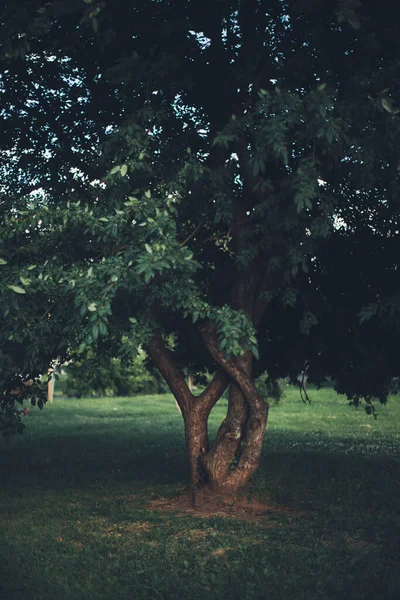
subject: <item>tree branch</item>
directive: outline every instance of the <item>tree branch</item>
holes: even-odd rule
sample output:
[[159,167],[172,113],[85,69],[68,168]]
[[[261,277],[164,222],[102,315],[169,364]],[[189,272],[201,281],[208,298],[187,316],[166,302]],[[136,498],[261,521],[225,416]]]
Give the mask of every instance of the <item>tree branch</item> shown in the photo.
[[192,237],[198,232],[202,225],[203,225],[204,221],[203,221],[197,225],[197,226],[193,231],[184,241],[179,244],[179,247],[181,247],[185,246]]
[[211,323],[201,328],[201,333],[208,349],[211,355],[214,359],[223,369],[226,373],[236,384],[240,388],[248,403],[251,409],[263,412],[268,410],[269,406],[267,402],[265,402],[257,391],[250,377],[237,363],[234,359],[228,361],[220,350],[219,350],[215,332],[215,325]]
[[146,346],[146,349],[149,355],[169,386],[184,416],[189,412],[194,397],[186,382],[183,374],[174,361],[160,334],[155,334]]
[[201,404],[208,414],[218,401],[229,384],[230,378],[224,370],[222,370],[217,372],[214,376],[212,380],[205,389],[200,395],[194,398],[195,403]]

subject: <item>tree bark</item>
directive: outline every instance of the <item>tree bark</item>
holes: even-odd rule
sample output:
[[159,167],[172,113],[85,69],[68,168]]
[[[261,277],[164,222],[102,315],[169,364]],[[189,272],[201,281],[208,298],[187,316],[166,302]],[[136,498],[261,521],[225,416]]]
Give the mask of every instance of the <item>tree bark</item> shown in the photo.
[[190,488],[192,495],[193,504],[195,504],[196,493],[204,480],[202,461],[203,457],[207,454],[209,449],[208,430],[208,414],[200,405],[196,405],[184,416],[186,445],[188,457],[190,478]]
[[[214,493],[223,494],[232,494],[246,486],[259,465],[268,413],[268,406],[259,395],[251,378],[252,362],[251,352],[247,352],[242,356],[228,361],[218,349],[214,325],[210,324],[202,329],[203,337],[210,353],[222,369],[199,396],[194,396],[187,385],[184,376],[175,364],[160,335],[154,336],[147,346],[149,354],[170,386],[183,415],[190,476],[190,487],[194,504],[199,489],[205,488]],[[227,415],[220,427],[214,442],[210,449],[208,435],[208,420],[210,412],[226,388],[230,384]]]
[[[230,383],[229,390],[228,408],[226,417],[219,428],[216,438],[209,452],[204,456],[203,461],[209,487],[215,491],[220,491],[227,485],[230,480],[237,461],[240,445],[243,441],[243,437],[249,412],[246,401],[239,387],[234,383]],[[248,352],[240,361],[245,369],[251,370],[251,357]]]
[[191,400],[193,396],[186,382],[183,374],[177,366],[174,361],[160,334],[155,334],[147,344],[146,349],[149,355],[169,386],[173,394],[184,417],[186,413],[190,410]]
[[210,325],[202,329],[203,338],[211,354],[218,364],[223,367],[233,382],[230,392],[230,402],[227,417],[221,426],[212,449],[204,459],[212,490],[223,493],[238,491],[249,483],[259,464],[268,414],[268,405],[261,397],[255,387],[251,377],[251,356],[247,353],[241,357],[228,361],[219,350],[215,334],[215,328]]
[[[218,493],[235,492],[247,485],[259,464],[268,414],[268,404],[261,398],[256,389],[252,377],[252,368],[253,358],[251,352],[246,352],[241,356],[228,361],[219,349],[213,324],[209,323],[201,329],[203,338],[210,353],[214,359],[230,378],[229,401],[227,415],[220,427],[211,449],[203,459],[209,487]],[[258,325],[266,309],[266,303],[262,296],[267,282],[262,270],[267,266],[266,259],[258,259],[240,272],[232,293],[232,307],[237,310],[242,310],[254,324]]]
[[183,416],[185,425],[185,434],[189,466],[191,492],[194,500],[197,490],[204,481],[203,466],[202,460],[209,450],[208,431],[208,417],[213,407],[221,396],[229,383],[229,376],[222,370],[217,373],[204,391],[198,396],[193,395],[186,382],[183,374],[176,365],[160,334],[153,336],[147,346],[148,353],[168,384],[177,402]]
[[[252,377],[252,354],[248,351],[241,356],[228,360],[218,346],[214,323],[207,323],[200,329],[208,351],[221,369],[203,392],[198,396],[194,396],[186,383],[184,375],[176,365],[160,334],[153,336],[147,347],[148,353],[166,380],[181,410],[184,420],[190,475],[190,486],[194,503],[198,489],[205,488],[214,493],[231,495],[247,485],[259,464],[268,414],[268,405],[257,392]],[[263,280],[261,263],[257,261],[239,274],[237,283],[232,295],[232,308],[243,311],[257,325],[266,307],[261,295],[260,284]],[[219,429],[215,440],[210,449],[208,435],[208,419],[210,412],[229,384],[229,397],[227,414]]]

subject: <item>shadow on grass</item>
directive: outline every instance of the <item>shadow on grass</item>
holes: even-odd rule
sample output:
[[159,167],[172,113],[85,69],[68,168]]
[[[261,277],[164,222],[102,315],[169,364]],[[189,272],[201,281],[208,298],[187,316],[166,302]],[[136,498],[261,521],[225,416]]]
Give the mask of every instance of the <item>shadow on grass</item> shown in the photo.
[[184,448],[178,444],[175,434],[161,436],[155,441],[121,436],[120,441],[104,432],[78,435],[74,434],[43,437],[30,443],[14,444],[13,440],[2,448],[0,455],[0,476],[3,482],[11,486],[24,488],[35,486],[41,487],[76,486],[84,484],[107,482],[111,479],[119,481],[146,481],[164,484],[178,483],[186,478],[186,464]]
[[[0,597],[9,600],[62,600],[95,598],[99,600],[171,600],[178,597],[188,600],[283,600],[397,600],[399,585],[400,495],[395,411],[372,427],[352,413],[343,422],[322,405],[300,413],[297,400],[275,408],[274,418],[267,432],[261,466],[253,484],[254,493],[272,506],[264,520],[256,523],[235,519],[183,516],[149,509],[149,501],[176,494],[187,481],[187,475],[182,418],[170,398],[106,399],[83,402],[56,402],[42,412],[34,411],[23,436],[0,445],[0,521]],[[217,409],[210,428],[214,433],[225,412]],[[283,510],[271,510],[276,504]]]
[[[42,434],[39,439],[24,439],[19,443],[4,444],[0,456],[0,476],[5,485],[16,490],[35,487],[42,488],[79,487],[94,483],[109,486],[112,482],[157,485],[174,485],[187,483],[187,467],[184,444],[175,430],[159,432],[154,440],[148,428],[129,437],[125,432],[118,437],[112,429],[99,427],[94,430],[77,435],[75,429],[71,434],[47,435]],[[294,436],[292,431],[287,437],[287,450],[284,435],[269,434],[260,467],[253,486],[255,491],[260,497],[274,503],[313,510],[322,506],[335,505],[339,503],[366,505],[380,509],[400,501],[400,491],[397,475],[399,463],[395,458],[363,455],[357,452],[352,453],[348,451],[354,441],[343,437],[338,451],[332,453],[332,440],[326,440],[326,449],[322,438],[320,447],[304,447],[304,436]]]
[[[296,503],[303,492],[310,497],[318,497],[318,503],[326,499],[331,503],[337,499],[341,502],[346,501],[345,494],[348,500],[361,501],[361,499],[370,504],[376,499],[381,503],[386,501],[390,503],[394,497],[400,497],[400,488],[397,475],[399,467],[398,460],[388,458],[351,456],[341,455],[333,455],[328,452],[299,449],[296,453],[281,451],[268,451],[264,453],[255,485],[262,489],[266,489],[277,502],[282,501],[284,496],[287,501]],[[257,481],[261,478],[263,480],[261,484]]]
[[[395,455],[375,453],[350,437],[333,438],[328,435],[279,431],[268,431],[260,469],[254,483],[254,490],[261,499],[293,510],[271,512],[262,524],[215,518],[180,517],[148,509],[149,495],[176,493],[177,487],[188,480],[180,415],[166,415],[155,430],[152,418],[134,418],[122,427],[108,413],[80,411],[79,418],[52,419],[50,411],[48,419],[32,419],[32,431],[0,448],[0,472],[4,493],[3,515],[6,526],[0,550],[0,598],[41,600],[79,598],[154,600],[178,598],[217,600],[260,600],[305,599],[397,600],[400,581],[397,566],[400,540],[398,462]],[[29,565],[30,571],[20,576],[20,565]]]

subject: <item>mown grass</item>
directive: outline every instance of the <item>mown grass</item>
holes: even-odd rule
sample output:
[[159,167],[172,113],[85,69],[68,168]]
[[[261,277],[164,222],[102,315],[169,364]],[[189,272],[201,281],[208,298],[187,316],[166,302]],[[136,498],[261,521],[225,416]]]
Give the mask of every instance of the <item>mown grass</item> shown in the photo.
[[[66,599],[189,599],[263,599],[276,600],[315,599],[390,600],[400,597],[400,502],[399,475],[400,453],[400,405],[395,397],[386,407],[379,407],[377,421],[367,416],[362,409],[349,408],[347,402],[329,390],[311,391],[312,406],[303,406],[297,390],[290,390],[279,405],[272,404],[261,469],[254,483],[254,492],[274,508],[258,523],[218,517],[204,518],[172,514],[149,509],[149,500],[177,495],[187,484],[182,419],[170,395],[125,399],[58,400],[24,419],[29,428],[20,438],[0,443],[0,597],[11,600]],[[215,431],[227,405],[224,400],[211,414],[211,429]]]

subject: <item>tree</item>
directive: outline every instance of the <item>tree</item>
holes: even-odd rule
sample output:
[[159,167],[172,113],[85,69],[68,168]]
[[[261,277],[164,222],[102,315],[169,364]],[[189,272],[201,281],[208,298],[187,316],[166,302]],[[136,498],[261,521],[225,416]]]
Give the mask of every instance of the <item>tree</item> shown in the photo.
[[[6,326],[0,350],[9,357],[1,381],[7,391],[11,376],[35,376],[53,360],[84,358],[88,351],[132,362],[141,343],[166,380],[181,409],[185,424],[192,492],[203,486],[221,493],[234,492],[247,484],[259,463],[269,406],[256,389],[253,378],[265,369],[274,377],[298,374],[308,363],[310,377],[317,382],[328,375],[336,379],[337,388],[355,401],[387,397],[389,382],[399,373],[388,345],[397,339],[393,325],[398,319],[398,272],[394,257],[398,247],[398,108],[397,32],[388,9],[369,0],[335,2],[240,0],[110,3],[87,0],[44,4],[38,0],[2,11],[3,39],[1,162],[3,222],[0,252],[3,278],[0,306]],[[208,413],[229,386],[228,411],[214,442],[209,444],[207,426]],[[196,373],[215,372],[213,379],[197,397],[189,391],[182,369]]]
[[157,373],[150,372],[146,365],[146,358],[145,353],[141,352],[129,367],[122,367],[120,358],[111,358],[100,365],[96,357],[91,358],[86,356],[84,361],[77,361],[65,366],[63,376],[60,381],[62,393],[68,396],[75,396],[79,398],[88,397],[93,394],[105,394],[119,396],[131,396],[135,394],[144,394],[165,393],[167,389],[161,377],[157,378]]

